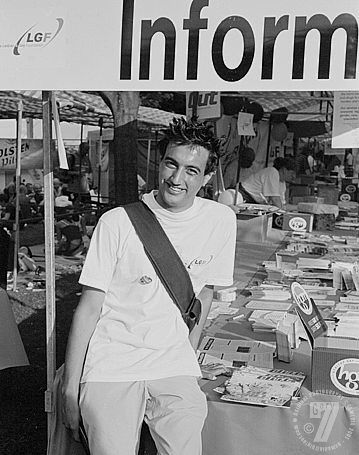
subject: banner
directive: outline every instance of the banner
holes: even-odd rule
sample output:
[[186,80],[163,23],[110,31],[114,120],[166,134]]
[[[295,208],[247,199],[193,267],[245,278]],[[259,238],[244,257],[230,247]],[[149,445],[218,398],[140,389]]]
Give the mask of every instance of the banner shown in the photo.
[[[30,169],[39,169],[43,167],[43,154],[42,139],[22,139],[21,152],[21,167],[23,170]],[[5,170],[16,170],[16,139],[0,139],[0,171]]]
[[57,90],[215,91],[310,90],[355,90],[358,86],[358,38],[359,0],[344,0],[337,2],[322,0],[302,0],[298,2],[282,0],[244,2],[237,0],[126,0],[39,0],[32,2],[25,0],[0,0],[0,57],[3,69],[0,74],[0,89],[5,90]]

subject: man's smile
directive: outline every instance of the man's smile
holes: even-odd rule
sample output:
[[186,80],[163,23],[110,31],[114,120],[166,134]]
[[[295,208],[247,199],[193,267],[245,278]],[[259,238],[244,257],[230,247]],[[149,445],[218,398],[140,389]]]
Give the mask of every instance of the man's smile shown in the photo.
[[166,182],[167,191],[172,194],[180,194],[180,193],[185,191],[186,190],[182,188],[171,184],[170,182]]

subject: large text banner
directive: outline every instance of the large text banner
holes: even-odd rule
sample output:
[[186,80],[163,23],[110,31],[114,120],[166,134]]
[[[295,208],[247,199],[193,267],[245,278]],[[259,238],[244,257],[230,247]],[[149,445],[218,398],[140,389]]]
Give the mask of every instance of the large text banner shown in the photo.
[[0,0],[0,59],[1,63],[0,90],[25,89],[137,90],[228,91],[239,90],[358,90],[358,41],[359,1],[295,0],[101,0]]
[[[34,169],[43,167],[43,155],[42,140],[38,139],[23,139],[21,146],[21,167],[23,170]],[[16,139],[4,139],[0,138],[0,171],[7,170],[15,170],[16,166]]]

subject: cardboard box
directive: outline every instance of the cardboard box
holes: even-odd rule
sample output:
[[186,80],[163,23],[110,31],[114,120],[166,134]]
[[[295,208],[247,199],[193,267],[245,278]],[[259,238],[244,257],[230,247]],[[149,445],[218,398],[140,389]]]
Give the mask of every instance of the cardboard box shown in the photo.
[[301,213],[283,213],[283,219],[282,230],[293,231],[311,232],[313,228],[313,221],[314,217],[313,214]]
[[338,201],[339,189],[334,185],[327,184],[325,185],[321,185],[319,184],[317,188],[318,188],[318,197],[323,197],[326,204],[330,204],[337,205]]
[[312,391],[322,391],[325,393],[334,393],[349,397],[359,397],[359,340],[346,338],[332,337],[324,337],[315,338],[312,352],[311,371]]

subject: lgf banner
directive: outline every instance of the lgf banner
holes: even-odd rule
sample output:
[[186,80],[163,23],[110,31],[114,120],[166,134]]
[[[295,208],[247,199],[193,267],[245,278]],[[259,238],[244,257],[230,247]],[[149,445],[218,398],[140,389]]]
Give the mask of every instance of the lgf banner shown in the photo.
[[219,91],[230,90],[355,90],[358,86],[358,36],[359,0],[344,0],[337,2],[322,0],[303,0],[299,1],[275,0],[270,1],[256,0],[249,2],[242,0],[126,0],[38,0],[32,3],[25,0],[0,0],[1,11],[0,24],[0,58],[3,66],[0,75],[0,88],[5,90],[20,89],[145,90]]
[[[39,169],[43,167],[43,155],[42,140],[36,139],[23,139],[21,146],[21,169]],[[0,139],[0,170],[14,170],[16,167],[16,139]]]

